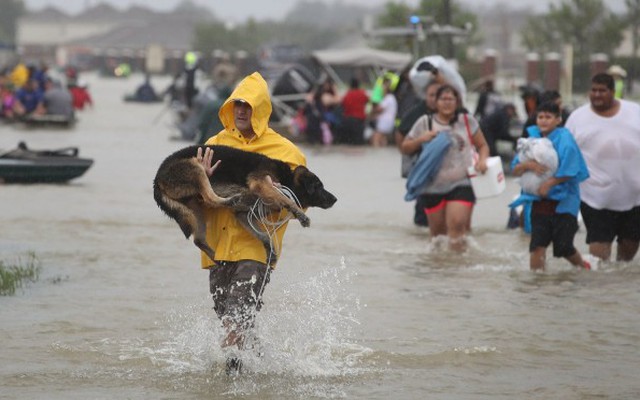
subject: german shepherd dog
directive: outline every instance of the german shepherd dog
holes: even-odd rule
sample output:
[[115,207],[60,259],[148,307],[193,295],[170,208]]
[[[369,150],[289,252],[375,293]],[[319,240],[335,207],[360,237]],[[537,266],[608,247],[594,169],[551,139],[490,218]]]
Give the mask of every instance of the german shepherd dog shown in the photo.
[[[226,146],[214,145],[210,146],[190,146],[177,151],[169,156],[161,163],[153,183],[155,200],[162,211],[177,222],[186,238],[194,235],[194,243],[213,260],[216,253],[206,243],[205,209],[211,207],[230,207],[242,226],[262,242],[264,246],[271,264],[275,264],[277,256],[271,246],[269,234],[251,229],[249,211],[259,198],[273,211],[288,209],[304,228],[310,226],[310,221],[302,209],[310,207],[330,208],[337,201],[336,197],[325,189],[321,180],[304,166],[299,166],[292,171],[287,163],[256,153],[248,152]],[[198,148],[208,148],[213,150],[213,165],[219,162],[210,178],[206,173],[205,168],[197,159]],[[274,182],[290,189],[298,199],[299,205],[275,187]]]

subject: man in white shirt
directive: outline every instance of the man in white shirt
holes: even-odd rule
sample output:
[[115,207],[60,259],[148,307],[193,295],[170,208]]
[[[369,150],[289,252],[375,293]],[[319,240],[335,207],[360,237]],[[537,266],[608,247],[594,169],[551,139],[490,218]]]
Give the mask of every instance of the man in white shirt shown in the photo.
[[587,231],[587,241],[590,253],[603,260],[610,260],[613,240],[617,238],[617,250],[616,261],[631,261],[637,253],[640,241],[640,175],[637,170],[640,165],[640,105],[629,101],[615,99],[614,79],[610,74],[599,73],[592,78],[589,96],[591,102],[582,106],[572,113],[567,121],[566,126],[573,134],[588,166],[590,177],[581,184],[581,212]]

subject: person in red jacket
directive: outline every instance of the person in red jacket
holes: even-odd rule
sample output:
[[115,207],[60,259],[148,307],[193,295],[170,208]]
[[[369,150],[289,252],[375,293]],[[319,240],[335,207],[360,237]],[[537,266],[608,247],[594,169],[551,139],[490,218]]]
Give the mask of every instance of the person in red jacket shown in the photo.
[[342,125],[337,131],[337,135],[335,143],[340,143],[357,145],[361,145],[365,143],[364,137],[364,133],[366,117],[366,108],[369,98],[365,90],[361,89],[357,77],[351,80],[350,88],[345,94],[342,100],[342,108],[343,112]]
[[72,95],[73,101],[73,106],[75,110],[83,110],[86,105],[93,107],[93,102],[91,96],[88,91],[88,85],[79,83],[72,83],[67,86]]

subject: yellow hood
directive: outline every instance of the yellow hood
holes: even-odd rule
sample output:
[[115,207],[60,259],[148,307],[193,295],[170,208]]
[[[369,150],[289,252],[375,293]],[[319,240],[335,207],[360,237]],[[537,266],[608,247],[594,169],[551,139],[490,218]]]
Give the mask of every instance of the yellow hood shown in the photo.
[[[257,72],[241,81],[220,110],[219,116],[225,128],[216,135],[208,139],[205,145],[224,145],[251,152],[259,153],[286,162],[292,169],[300,165],[306,165],[305,156],[295,144],[268,127],[269,118],[272,110],[267,86],[265,81]],[[223,208],[206,209],[205,218],[207,228],[206,240],[210,247],[214,249],[217,261],[255,260],[261,262],[266,262],[267,255],[260,241],[248,232],[240,223],[231,209]],[[249,103],[252,107],[252,125],[257,136],[248,140],[236,129],[233,116],[233,101],[237,99],[241,99]],[[287,224],[277,230],[274,240],[276,248],[276,253],[280,254],[284,235]],[[202,268],[209,268],[213,263],[203,251],[202,254]]]
[[235,89],[219,110],[219,117],[225,129],[231,133],[236,131],[233,112],[235,100],[243,100],[251,105],[252,111],[251,121],[253,129],[257,136],[261,136],[268,128],[268,124],[272,109],[267,83],[259,73],[255,72],[245,78],[237,85]]

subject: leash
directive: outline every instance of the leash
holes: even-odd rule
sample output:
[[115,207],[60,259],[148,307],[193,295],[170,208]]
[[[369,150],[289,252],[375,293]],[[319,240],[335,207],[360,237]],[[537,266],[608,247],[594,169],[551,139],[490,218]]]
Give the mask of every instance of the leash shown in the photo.
[[[276,232],[294,216],[289,212],[282,216],[282,215],[275,221],[269,218],[272,213],[269,204],[265,203],[262,199],[258,198],[254,204],[250,209],[248,215],[248,222],[251,228],[257,233],[266,233],[269,238],[269,243],[270,251],[267,256],[265,273],[259,290],[256,297],[256,303],[253,312],[253,318],[257,313],[260,302],[270,270],[271,254],[275,254],[274,247],[278,247]],[[241,360],[237,357],[227,359],[227,375],[234,371],[240,372],[242,365]],[[282,185],[281,187],[275,187],[280,193],[292,200],[300,207],[300,202],[291,189]],[[257,228],[259,224],[263,229]]]
[[[265,203],[261,198],[258,198],[250,210],[248,216],[248,221],[251,228],[257,233],[266,233],[269,238],[270,253],[267,256],[267,268],[270,268],[271,254],[276,253],[276,249],[280,247],[276,233],[279,229],[289,221],[294,216],[289,212],[275,221],[268,218],[272,213],[269,204]],[[297,206],[301,208],[301,203],[293,191],[286,186],[274,187],[283,195],[294,201]],[[266,270],[256,299],[256,303],[253,314],[257,313],[257,309],[265,286],[268,274],[268,270]],[[261,229],[257,226],[258,224],[263,228]]]

